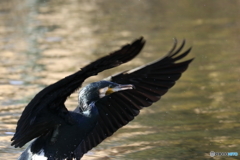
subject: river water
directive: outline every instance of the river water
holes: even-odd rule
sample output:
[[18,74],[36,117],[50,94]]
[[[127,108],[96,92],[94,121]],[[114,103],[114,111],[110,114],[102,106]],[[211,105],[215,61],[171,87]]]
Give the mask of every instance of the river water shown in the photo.
[[[131,62],[114,69],[109,70],[87,80],[84,84],[102,79],[112,74],[139,66],[160,58],[171,48],[175,36],[179,41],[187,39],[186,48],[191,46],[194,48],[188,58],[196,57],[194,61],[176,84],[161,100],[150,107],[142,110],[140,115],[133,121],[85,155],[82,159],[89,160],[111,159],[118,160],[134,160],[193,159],[197,160],[212,159],[240,159],[239,157],[210,157],[209,152],[240,152],[240,123],[239,119],[240,113],[240,56],[239,52],[240,36],[240,1],[236,0],[229,1],[223,0],[214,1],[204,0],[195,1],[187,0],[174,0],[170,1],[146,0],[63,0],[9,0],[0,2],[0,120],[0,155],[1,159],[15,160],[26,146],[20,149],[16,149],[10,145],[10,139],[15,131],[16,123],[27,103],[32,99],[35,94],[48,85],[76,71],[81,67],[98,58],[141,36],[145,37],[147,43],[141,54]],[[77,106],[77,91],[66,101],[69,111]]]

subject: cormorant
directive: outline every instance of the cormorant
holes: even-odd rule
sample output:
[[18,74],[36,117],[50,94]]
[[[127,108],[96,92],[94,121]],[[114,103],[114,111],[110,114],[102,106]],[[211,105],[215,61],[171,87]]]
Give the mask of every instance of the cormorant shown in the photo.
[[26,150],[20,155],[19,160],[34,160],[40,158],[47,160],[61,160],[65,159],[70,160],[75,159],[80,160],[83,155],[119,129],[137,116],[142,108],[150,106],[154,102],[158,101],[175,83],[177,81],[193,59],[180,62],[176,62],[184,57],[190,52],[191,48],[182,53],[181,51],[185,44],[184,40],[178,49],[177,42],[175,39],[173,47],[166,56],[156,61],[138,68],[120,73],[109,77],[101,81],[92,83],[82,88],[79,94],[79,103],[77,107],[74,111],[68,111],[64,103],[69,96],[80,87],[86,78],[96,75],[100,72],[118,66],[131,60],[141,51],[146,41],[142,37],[129,44],[125,45],[120,49],[91,63],[75,73],[62,79],[57,82],[46,87],[35,96],[25,108],[17,124],[16,131],[12,139],[12,145],[16,147],[21,147],[31,140],[35,138]]

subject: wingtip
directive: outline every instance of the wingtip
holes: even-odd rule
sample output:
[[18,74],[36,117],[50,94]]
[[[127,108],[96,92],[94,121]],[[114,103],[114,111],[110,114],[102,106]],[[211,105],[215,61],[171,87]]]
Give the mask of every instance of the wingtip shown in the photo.
[[187,51],[188,53],[191,52],[192,48],[192,46],[188,48]]
[[174,50],[176,49],[177,45],[178,42],[176,38],[175,37],[173,38],[174,42],[172,48],[170,49],[166,56],[172,56],[170,55],[174,54]]
[[132,43],[141,43],[143,46],[146,42],[146,41],[143,36],[141,36]]
[[194,57],[190,59],[189,58],[189,63],[190,63],[196,58]]
[[144,40],[144,36],[140,36],[139,39],[140,40]]
[[177,43],[177,39],[178,38],[174,37],[173,38],[174,43]]

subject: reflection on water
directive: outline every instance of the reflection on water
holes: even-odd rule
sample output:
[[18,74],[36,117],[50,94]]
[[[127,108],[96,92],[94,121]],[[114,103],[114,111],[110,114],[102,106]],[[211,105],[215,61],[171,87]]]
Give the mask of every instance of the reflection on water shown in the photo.
[[[175,1],[113,0],[98,1],[90,0],[81,1],[75,0],[68,1],[34,0],[16,1],[0,1],[0,105],[0,156],[9,159],[16,159],[23,149],[16,149],[10,146],[10,140],[15,130],[16,123],[24,107],[40,89],[76,71],[81,67],[101,56],[136,38],[143,36],[147,39],[147,44],[142,54],[133,61],[120,67],[105,72],[96,77],[90,78],[86,83],[98,80],[117,72],[135,67],[152,61],[164,55],[171,47],[173,37],[186,38],[188,46],[193,45],[191,56],[197,58],[174,88],[163,97],[161,101],[146,109],[142,110],[141,115],[128,125],[85,155],[83,159],[195,159],[210,159],[209,151],[224,152],[239,152],[240,141],[239,136],[240,127],[239,118],[240,80],[239,31],[240,25],[239,21],[240,5],[239,1],[234,0],[229,3],[223,0],[215,1],[202,0],[198,1],[183,0],[180,4]],[[77,94],[73,94],[67,102],[68,109],[73,109],[77,104]],[[235,157],[224,157],[230,159],[240,159]],[[219,160],[222,157],[214,157]]]

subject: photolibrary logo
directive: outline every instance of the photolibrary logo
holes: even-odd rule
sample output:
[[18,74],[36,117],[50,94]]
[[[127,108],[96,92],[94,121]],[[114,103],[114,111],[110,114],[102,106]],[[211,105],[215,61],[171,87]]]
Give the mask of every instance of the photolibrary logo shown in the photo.
[[210,154],[211,157],[214,157],[215,156],[215,152],[213,151],[211,151]]
[[217,152],[211,151],[210,154],[211,157],[218,156],[238,156],[238,152]]

